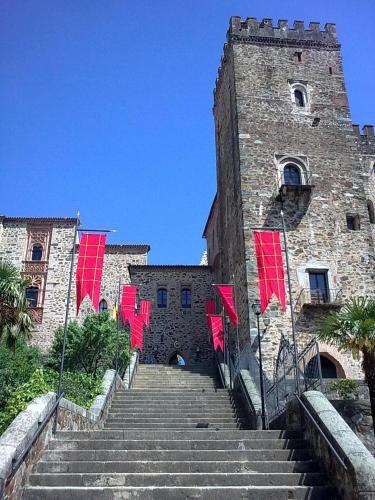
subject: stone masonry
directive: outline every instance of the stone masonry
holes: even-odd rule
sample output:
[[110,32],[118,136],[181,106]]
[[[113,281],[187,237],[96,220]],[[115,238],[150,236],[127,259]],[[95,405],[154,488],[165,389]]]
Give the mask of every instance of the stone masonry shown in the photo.
[[[46,352],[51,345],[56,328],[64,323],[72,248],[76,219],[52,218],[26,218],[0,217],[0,259],[14,264],[31,283],[39,289],[37,306],[29,309],[35,323],[35,327],[32,338],[32,342]],[[119,281],[124,284],[130,283],[128,264],[146,264],[149,245],[115,245],[107,244],[105,254],[101,298],[106,300],[109,311],[113,308],[118,290]],[[36,244],[41,244],[44,249],[41,261],[33,261],[31,255],[32,247]],[[86,298],[80,307],[79,319],[92,310],[90,301]],[[75,281],[73,280],[70,313],[70,319],[76,318],[75,301]],[[74,270],[78,261],[76,255]]]
[[[188,366],[212,360],[212,349],[207,327],[205,312],[205,300],[213,296],[211,272],[209,266],[156,266],[150,265],[144,266],[130,265],[131,282],[138,286],[139,299],[152,300],[151,320],[150,329],[144,329],[144,348],[140,362],[168,364],[174,355],[179,354],[183,357]],[[191,290],[191,308],[181,308],[181,292],[183,288]],[[165,308],[159,308],[157,301],[157,291],[160,287],[167,290],[167,303]]]
[[[215,263],[209,259],[216,280],[229,281],[234,274],[237,285],[238,306],[241,324],[240,333],[242,344],[248,339],[249,329],[256,326],[250,305],[258,296],[257,273],[253,241],[253,227],[281,227],[280,210],[284,210],[290,258],[293,303],[296,314],[298,344],[301,348],[316,330],[322,316],[353,295],[374,295],[374,225],[369,216],[368,201],[374,202],[374,147],[373,128],[368,126],[363,137],[352,125],[335,25],[328,23],[322,31],[318,23],[310,23],[309,29],[305,29],[303,22],[296,21],[292,30],[286,21],[280,21],[275,28],[270,18],[260,21],[232,16],[216,85],[214,102],[217,166],[217,182],[216,223],[211,215],[204,232],[208,237],[208,255],[214,254],[212,232],[216,234],[220,251]],[[268,326],[262,324],[265,366],[271,375],[281,333],[291,334],[290,303],[284,316],[275,300],[267,311]],[[344,353],[339,354],[333,347],[321,345],[322,355],[332,360],[345,376],[361,378],[360,364]],[[315,304],[310,295],[309,275],[312,271],[325,273],[331,299],[324,304]],[[299,189],[285,186],[284,167],[290,162],[298,169],[302,185]],[[347,216],[355,225],[355,230],[347,228]],[[298,106],[297,97],[304,102]]]

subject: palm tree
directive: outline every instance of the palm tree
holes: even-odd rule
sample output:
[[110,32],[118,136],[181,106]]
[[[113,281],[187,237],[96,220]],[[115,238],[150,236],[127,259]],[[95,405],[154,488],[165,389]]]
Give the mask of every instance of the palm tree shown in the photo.
[[6,262],[0,262],[0,341],[5,343],[10,347],[14,347],[18,338],[29,338],[33,326],[31,318],[27,311],[28,303],[26,296],[26,289],[28,285],[28,281],[23,279],[15,266]]
[[342,307],[340,311],[330,314],[323,322],[320,330],[317,335],[320,340],[335,346],[340,350],[350,350],[354,358],[358,360],[362,354],[362,367],[369,390],[371,409],[373,420],[375,423],[375,300],[362,297],[353,299]]

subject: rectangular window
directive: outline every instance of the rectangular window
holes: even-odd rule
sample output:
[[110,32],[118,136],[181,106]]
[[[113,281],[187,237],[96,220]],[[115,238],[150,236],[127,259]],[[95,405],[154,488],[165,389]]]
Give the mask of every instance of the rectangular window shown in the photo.
[[346,216],[347,228],[350,230],[357,231],[355,230],[360,230],[360,220],[359,215],[347,214]]
[[327,303],[330,301],[328,284],[327,273],[326,271],[314,271],[309,273],[310,295],[311,299],[311,303],[317,304],[322,303]]
[[297,62],[302,62],[302,52],[298,51],[296,53],[295,51],[294,57]]

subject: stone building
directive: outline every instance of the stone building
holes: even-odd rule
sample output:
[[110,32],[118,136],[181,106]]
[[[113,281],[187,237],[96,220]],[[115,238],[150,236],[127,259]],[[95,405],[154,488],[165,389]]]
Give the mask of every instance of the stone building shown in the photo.
[[151,363],[160,363],[167,364],[176,362],[177,353],[181,356],[187,365],[210,362],[212,358],[212,349],[207,327],[205,312],[205,301],[212,296],[211,273],[209,266],[199,265],[194,266],[182,265],[131,265],[129,269],[132,283],[137,284],[139,296],[152,302],[151,324],[149,329],[145,329],[144,348],[141,361]]
[[[54,332],[64,321],[74,234],[77,221],[75,218],[43,218],[7,217],[1,216],[0,221],[0,260],[8,261],[15,265],[30,282],[28,293],[30,305],[30,311],[35,327],[31,341],[46,351],[51,345]],[[149,245],[115,245],[107,244],[105,253],[100,307],[104,310],[113,308],[118,290],[119,281],[124,284],[130,283],[128,268],[129,264],[146,264]],[[73,283],[70,311],[70,319],[74,319],[76,315],[75,306],[75,287]],[[80,317],[91,310],[90,303],[86,297],[80,309]]]
[[[354,295],[374,295],[375,181],[375,141],[373,126],[365,125],[362,136],[358,126],[352,124],[346,91],[339,44],[334,24],[327,24],[322,31],[318,23],[310,23],[308,30],[299,20],[290,29],[286,20],[274,26],[271,19],[260,21],[232,16],[214,93],[214,115],[216,136],[217,190],[204,231],[208,253],[202,257],[201,266],[147,266],[148,245],[106,245],[100,310],[112,309],[120,282],[138,284],[140,298],[152,300],[151,327],[146,333],[142,361],[157,363],[175,362],[178,353],[189,364],[208,361],[213,356],[205,318],[204,301],[214,297],[212,283],[234,283],[240,323],[239,332],[241,350],[251,341],[256,324],[251,305],[259,294],[253,239],[253,228],[281,228],[281,209],[284,213],[290,262],[292,304],[295,315],[298,347],[303,348],[315,332],[322,316]],[[31,282],[29,293],[31,310],[36,326],[33,340],[45,350],[50,346],[54,330],[64,319],[69,270],[76,219],[0,217],[0,258],[14,263]],[[283,315],[279,304],[273,299],[262,320],[262,341],[266,370],[271,376],[282,333],[291,336],[291,307]],[[322,361],[327,372],[338,376],[362,378],[360,365],[347,354],[325,345],[320,345]],[[81,316],[90,310],[90,303],[84,301]],[[75,291],[73,286],[71,319],[74,315]],[[233,340],[238,333],[230,329],[229,335]]]
[[[303,22],[296,21],[292,30],[284,20],[274,26],[271,19],[257,20],[232,17],[214,93],[214,109],[217,168],[217,192],[204,232],[208,247],[208,263],[213,269],[214,279],[223,282],[235,281],[237,290],[241,345],[245,344],[256,321],[250,306],[258,296],[257,274],[253,238],[254,228],[282,228],[281,209],[285,215],[291,275],[292,300],[295,312],[297,340],[301,349],[316,330],[321,317],[354,295],[374,295],[374,186],[375,180],[373,127],[366,126],[361,137],[358,126],[352,124],[346,91],[339,43],[334,24],[327,24],[322,31],[318,23],[311,23],[306,30]],[[269,308],[263,326],[263,348],[267,372],[271,374],[281,334],[291,335],[290,303],[285,315],[274,300]],[[348,355],[326,345],[320,345],[322,359],[327,369],[334,369],[339,376],[361,377],[360,365]]]

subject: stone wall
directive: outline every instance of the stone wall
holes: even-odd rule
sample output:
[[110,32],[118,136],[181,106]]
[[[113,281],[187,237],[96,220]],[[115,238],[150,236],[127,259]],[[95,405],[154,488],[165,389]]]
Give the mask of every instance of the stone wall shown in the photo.
[[[76,219],[50,218],[9,218],[3,217],[0,221],[0,259],[13,263],[23,274],[27,278],[40,287],[38,307],[30,309],[35,325],[31,342],[46,352],[52,344],[55,329],[64,323],[73,241]],[[124,284],[130,282],[128,268],[129,264],[146,264],[149,245],[113,245],[109,243],[106,247],[102,280],[101,299],[105,299],[109,310],[113,308],[118,292],[119,281]],[[42,261],[31,261],[29,245],[34,241],[44,237],[46,247]],[[75,278],[74,274],[71,295],[69,315],[70,319],[76,318],[76,299]],[[93,311],[89,299],[85,298],[81,306],[78,319],[82,320],[87,314]],[[74,273],[77,265],[78,247],[74,265]]]
[[[289,30],[283,25],[274,28],[270,19],[261,22],[232,18],[216,87],[214,109],[216,132],[219,221],[222,277],[227,280],[235,268],[242,286],[239,291],[242,343],[248,339],[248,329],[255,327],[255,319],[248,307],[258,295],[258,283],[253,241],[253,227],[281,227],[280,209],[284,210],[290,259],[293,304],[296,311],[298,347],[303,346],[317,329],[322,317],[353,295],[374,295],[374,250],[371,226],[367,212],[368,167],[361,161],[351,121],[338,42],[333,24],[321,32],[315,22],[311,32],[299,24],[295,30]],[[274,299],[267,312],[270,322],[263,337],[265,368],[271,375],[281,333],[291,335],[290,303],[284,315]],[[292,189],[280,196],[282,161],[289,158],[301,165],[307,187],[300,191]],[[327,273],[332,304],[312,305],[309,295],[309,273],[313,270],[321,270]],[[296,83],[303,85],[308,99],[305,108],[298,108],[293,100],[292,89]],[[361,378],[360,364],[345,354],[345,376]],[[360,220],[360,231],[348,230],[346,220],[347,213],[357,215]],[[336,357],[337,352],[331,347],[331,356]]]
[[[145,299],[152,301],[150,329],[144,329],[144,348],[139,362],[160,363],[168,364],[172,356],[179,353],[184,359],[188,367],[195,364],[211,362],[212,358],[212,351],[205,313],[205,300],[213,297],[212,277],[210,268],[206,266],[130,266],[131,282],[138,286],[138,300]],[[157,308],[157,288],[166,288],[168,293],[167,308]],[[192,297],[191,308],[181,308],[181,288],[190,288]],[[199,345],[199,353],[196,352]]]

